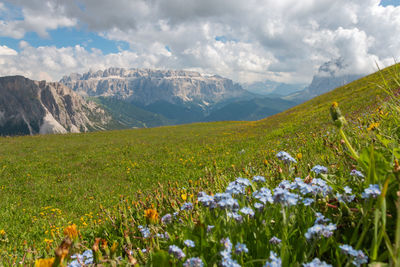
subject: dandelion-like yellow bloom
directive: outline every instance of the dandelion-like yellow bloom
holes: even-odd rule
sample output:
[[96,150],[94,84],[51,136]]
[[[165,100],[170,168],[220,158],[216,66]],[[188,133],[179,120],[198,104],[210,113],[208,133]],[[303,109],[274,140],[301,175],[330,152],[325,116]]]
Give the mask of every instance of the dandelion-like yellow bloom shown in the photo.
[[145,211],[145,217],[149,219],[149,220],[153,222],[157,222],[158,220],[158,214],[157,210],[153,209],[148,209],[146,210]]
[[371,123],[367,129],[369,131],[376,129],[379,125],[381,123],[377,122],[373,122],[375,123]]
[[46,259],[39,259],[35,261],[35,267],[52,267],[53,264],[55,260],[55,258],[50,258]]
[[5,235],[6,233],[4,229],[1,229],[0,231],[0,235]]
[[302,158],[302,153],[298,153],[296,156],[298,160],[301,160]]
[[180,195],[182,196],[181,197],[183,201],[186,201],[187,199],[187,194],[185,193]]
[[72,239],[76,238],[78,236],[78,232],[76,224],[72,224],[72,225],[67,226],[64,230],[63,232],[65,236],[67,236]]

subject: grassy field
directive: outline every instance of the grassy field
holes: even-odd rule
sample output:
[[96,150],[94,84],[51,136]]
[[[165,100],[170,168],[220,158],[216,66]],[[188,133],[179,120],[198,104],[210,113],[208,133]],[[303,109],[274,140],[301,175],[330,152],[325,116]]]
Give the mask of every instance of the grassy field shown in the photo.
[[[350,128],[369,123],[363,120],[369,112],[375,111],[386,96],[381,88],[383,75],[393,87],[392,74],[394,66],[383,70],[381,74],[373,74],[281,113],[256,122],[226,122],[204,123],[144,129],[59,135],[46,135],[0,138],[0,229],[7,233],[7,240],[3,240],[0,246],[3,254],[17,255],[22,247],[31,246],[40,249],[49,245],[48,240],[54,240],[61,235],[65,226],[74,223],[84,232],[95,224],[101,224],[99,217],[100,205],[106,208],[116,206],[122,197],[128,197],[139,200],[138,196],[146,196],[167,182],[177,182],[176,188],[188,187],[192,181],[205,180],[227,182],[239,176],[250,178],[254,175],[271,175],[271,160],[279,150],[284,150],[293,155],[298,155],[299,162],[296,168],[296,175],[306,175],[313,164],[338,165],[334,168],[341,168],[336,152],[326,149],[333,144],[327,144],[323,137],[336,131],[329,118],[328,111],[332,101],[337,101],[346,117],[350,119]],[[272,174],[279,175],[279,171]],[[306,162],[300,159],[307,158]]]

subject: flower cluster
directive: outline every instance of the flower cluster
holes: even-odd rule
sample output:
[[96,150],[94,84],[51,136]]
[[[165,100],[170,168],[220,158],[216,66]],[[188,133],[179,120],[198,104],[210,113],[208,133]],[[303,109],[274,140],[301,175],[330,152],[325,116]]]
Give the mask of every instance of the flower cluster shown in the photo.
[[331,223],[327,225],[323,224],[329,222],[330,220],[326,218],[321,214],[320,213],[316,213],[317,218],[316,219],[313,226],[309,228],[305,234],[306,240],[310,240],[314,238],[320,238],[323,236],[328,238],[328,237],[332,236],[334,230],[336,230],[336,225]]
[[328,170],[325,166],[317,165],[316,165],[310,170],[312,171],[316,173],[316,174],[320,174],[321,173],[325,174],[329,171]]
[[67,266],[70,267],[79,267],[88,265],[93,264],[93,254],[92,250],[87,250],[81,254],[76,254],[70,257],[73,259],[75,259]]
[[291,155],[284,151],[281,151],[276,154],[276,157],[281,160],[287,164],[293,163],[297,163],[297,162]]
[[138,228],[144,238],[146,238],[146,239],[150,237],[150,229],[147,227],[140,225],[139,224]]
[[366,188],[362,194],[362,198],[367,199],[371,198],[375,198],[381,194],[381,189],[380,191],[379,185],[375,184],[370,184],[368,188]]
[[169,248],[168,252],[176,258],[180,260],[181,259],[182,259],[186,256],[184,252],[179,247],[175,245],[170,245]]
[[264,267],[280,267],[282,266],[282,262],[280,258],[279,258],[275,252],[271,251],[270,254],[269,259],[270,260],[265,263]]
[[344,254],[349,256],[351,257],[353,261],[352,261],[355,266],[359,266],[363,264],[368,263],[368,257],[360,250],[355,250],[352,246],[344,244],[345,245],[340,245],[339,247]]
[[220,254],[222,258],[221,262],[221,266],[226,267],[240,267],[236,260],[232,259],[232,244],[229,238],[230,237],[221,239],[220,243],[222,244],[223,248],[223,249],[220,253]]

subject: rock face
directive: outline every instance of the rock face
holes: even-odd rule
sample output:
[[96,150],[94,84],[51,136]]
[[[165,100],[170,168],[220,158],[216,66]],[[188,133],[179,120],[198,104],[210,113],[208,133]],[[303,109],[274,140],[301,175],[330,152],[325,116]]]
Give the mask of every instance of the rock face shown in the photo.
[[106,129],[107,125],[112,119],[106,112],[94,103],[86,101],[80,96],[62,84],[43,81],[35,81],[19,76],[10,76],[8,77],[0,77],[0,135],[16,135],[76,132],[84,132],[92,130],[99,130]]
[[217,76],[204,76],[199,73],[190,71],[155,70],[145,69],[134,69],[110,68],[104,71],[88,72],[84,74],[73,74],[63,77],[60,82],[84,96],[93,96],[114,97],[131,102],[139,103],[143,105],[148,105],[162,101],[174,104],[181,103],[196,103],[204,106],[231,98],[236,98],[248,93],[238,84],[234,84],[231,80]]

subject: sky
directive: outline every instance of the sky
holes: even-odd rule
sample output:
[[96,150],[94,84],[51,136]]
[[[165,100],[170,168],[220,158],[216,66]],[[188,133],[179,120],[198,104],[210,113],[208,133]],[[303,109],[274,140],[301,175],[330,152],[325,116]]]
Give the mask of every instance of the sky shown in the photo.
[[55,81],[71,73],[83,73],[89,70],[101,70],[110,67],[196,70],[205,74],[217,74],[241,83],[269,80],[288,83],[309,83],[322,64],[341,60],[343,67],[338,73],[363,75],[376,71],[376,64],[382,67],[391,65],[400,59],[400,0],[206,0],[11,0],[0,0],[0,76],[19,74],[32,79]]

